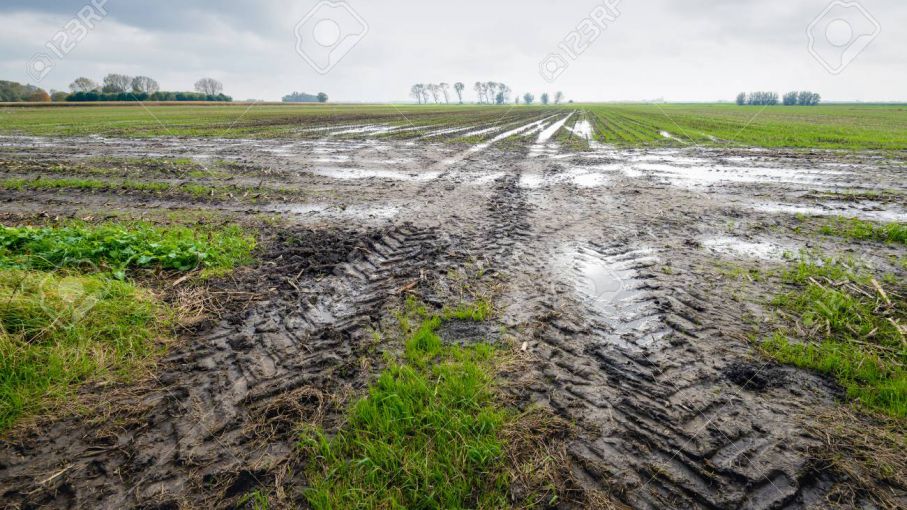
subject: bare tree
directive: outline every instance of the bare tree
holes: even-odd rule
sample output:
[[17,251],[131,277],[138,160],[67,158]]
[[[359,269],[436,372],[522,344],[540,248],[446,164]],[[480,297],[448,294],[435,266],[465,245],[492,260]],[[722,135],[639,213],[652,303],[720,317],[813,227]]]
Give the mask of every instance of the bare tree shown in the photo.
[[483,82],[475,82],[474,89],[476,93],[480,104],[485,102],[485,94],[484,90],[485,86]]
[[541,95],[540,99],[542,104],[544,105],[548,105],[550,100],[549,94],[546,92]]
[[525,104],[530,105],[534,102],[535,98],[535,96],[528,92],[524,94],[523,99],[525,103]]
[[70,90],[74,93],[83,92],[90,92],[98,89],[99,85],[92,80],[86,77],[80,77],[75,80],[69,85]]
[[212,78],[202,78],[195,83],[195,90],[209,96],[214,96],[222,93],[223,89],[222,83]]
[[435,103],[438,104],[439,102],[439,94],[440,86],[436,84],[428,84],[427,86],[430,93]]
[[744,92],[740,92],[736,98],[736,104],[741,106],[747,104],[747,94]]
[[131,86],[132,78],[126,75],[111,73],[104,77],[103,82],[103,92],[108,93],[122,93],[127,91]]
[[454,89],[458,97],[459,104],[463,104],[463,97],[462,95],[465,88],[465,85],[461,82],[456,82],[454,85]]
[[429,92],[430,84],[420,84],[424,104],[428,104],[429,100]]
[[554,102],[555,104],[559,104],[563,101],[564,97],[564,95],[562,91],[557,91],[554,98]]
[[443,82],[439,84],[440,89],[443,94],[444,100],[445,100],[445,104],[449,104],[449,84],[445,82]]
[[139,93],[152,94],[159,91],[160,89],[158,82],[150,77],[144,76],[137,76],[132,79],[131,86],[132,92]]
[[423,104],[423,96],[424,84],[414,84],[411,88],[410,95],[417,99],[418,104]]
[[489,81],[485,83],[486,96],[489,104],[494,104],[497,86],[498,84],[493,81]]

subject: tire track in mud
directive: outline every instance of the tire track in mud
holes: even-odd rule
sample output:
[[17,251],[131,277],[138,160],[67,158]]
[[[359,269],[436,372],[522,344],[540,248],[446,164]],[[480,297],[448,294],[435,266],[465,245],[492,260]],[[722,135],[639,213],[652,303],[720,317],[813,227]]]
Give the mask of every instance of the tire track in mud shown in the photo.
[[[333,274],[320,280],[309,278],[296,282],[287,279],[306,270],[293,265],[270,268],[271,274],[287,280],[268,300],[257,302],[243,315],[219,322],[213,329],[188,342],[162,363],[164,368],[149,391],[121,398],[110,421],[122,424],[115,429],[97,429],[77,418],[65,419],[0,450],[0,481],[3,507],[100,508],[183,505],[213,507],[231,506],[238,497],[258,487],[272,486],[292,456],[295,424],[315,420],[324,412],[329,395],[366,384],[369,374],[358,365],[371,340],[369,326],[379,315],[387,300],[427,270],[437,270],[443,263],[440,256],[443,243],[433,231],[403,225],[363,239],[346,262],[334,266]],[[261,283],[273,284],[266,276]]]
[[[571,219],[555,220],[529,203],[516,173],[499,179],[489,208],[492,224],[489,243],[498,267],[510,268],[508,322],[524,331],[536,361],[536,376],[526,390],[531,400],[543,403],[579,425],[578,435],[568,447],[575,477],[588,490],[609,492],[611,497],[635,508],[747,508],[804,507],[822,502],[831,480],[815,473],[806,450],[817,442],[800,425],[817,398],[784,391],[764,393],[753,381],[784,377],[810,378],[793,370],[746,361],[750,356],[748,344],[724,333],[724,328],[735,329],[734,318],[703,288],[697,278],[668,276],[655,271],[660,260],[675,255],[640,244],[636,238],[620,234],[639,222],[617,207],[604,212],[601,218],[589,218],[585,228],[572,228]],[[617,281],[621,287],[599,301],[595,286],[596,270],[604,281]],[[565,245],[576,246],[565,271],[552,270]],[[600,244],[590,237],[620,239]],[[745,375],[727,375],[742,366]],[[817,385],[812,379],[803,386]]]

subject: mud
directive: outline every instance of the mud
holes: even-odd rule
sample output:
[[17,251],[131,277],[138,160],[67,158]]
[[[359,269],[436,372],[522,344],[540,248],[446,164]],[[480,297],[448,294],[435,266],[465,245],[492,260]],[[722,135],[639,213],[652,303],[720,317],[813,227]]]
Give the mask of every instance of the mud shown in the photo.
[[[0,455],[0,497],[11,508],[233,507],[242,495],[259,487],[284,489],[283,501],[299,505],[302,480],[294,447],[294,425],[303,422],[332,425],[350,396],[362,393],[382,364],[372,333],[407,294],[441,305],[460,299],[448,273],[465,265],[481,268],[484,282],[497,288],[497,319],[482,324],[450,322],[438,332],[447,343],[499,342],[503,331],[524,343],[533,363],[507,387],[516,403],[548,407],[578,427],[566,446],[571,470],[581,487],[634,508],[822,508],[837,486],[853,482],[845,473],[818,467],[813,451],[822,444],[814,418],[840,404],[841,390],[823,377],[769,363],[749,344],[748,334],[763,334],[771,283],[743,288],[726,274],[728,264],[748,269],[785,267],[777,250],[808,248],[858,255],[903,277],[904,269],[890,261],[904,252],[895,247],[871,248],[811,234],[796,214],[820,201],[839,205],[845,213],[867,209],[834,197],[839,191],[884,191],[890,199],[874,201],[880,217],[901,215],[907,172],[897,161],[874,154],[698,148],[635,150],[593,145],[587,152],[570,152],[553,135],[576,120],[560,115],[490,127],[477,125],[488,137],[474,147],[432,142],[435,136],[470,135],[465,127],[408,133],[421,141],[340,138],[383,130],[367,123],[336,130],[316,140],[74,140],[3,139],[3,157],[22,165],[5,173],[40,172],[39,161],[76,161],[88,157],[189,156],[234,161],[265,185],[299,191],[254,205],[230,200],[189,202],[177,197],[141,197],[112,193],[3,191],[0,212],[68,216],[107,209],[140,216],[152,210],[202,210],[240,219],[252,215],[278,216],[280,226],[269,229],[256,265],[215,286],[225,296],[237,296],[224,314],[181,340],[149,382],[111,392],[106,417],[98,423],[89,416],[49,417],[4,439]],[[584,138],[591,129],[584,120],[568,129]],[[110,390],[88,387],[86,396]]]

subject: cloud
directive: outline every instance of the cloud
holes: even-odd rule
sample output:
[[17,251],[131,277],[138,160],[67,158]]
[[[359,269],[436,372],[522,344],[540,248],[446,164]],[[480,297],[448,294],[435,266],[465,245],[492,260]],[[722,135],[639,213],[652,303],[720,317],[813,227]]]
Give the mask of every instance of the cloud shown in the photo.
[[[64,89],[79,74],[99,79],[108,72],[153,75],[166,89],[189,89],[197,78],[209,75],[224,81],[227,92],[239,99],[254,98],[275,99],[292,90],[327,91],[333,99],[353,101],[405,100],[412,82],[497,80],[510,84],[514,91],[563,89],[569,97],[586,100],[613,100],[663,97],[674,100],[731,99],[739,90],[813,88],[832,100],[907,100],[902,84],[907,78],[902,52],[907,45],[907,35],[888,21],[907,18],[907,3],[897,0],[865,0],[863,4],[883,25],[882,33],[840,76],[829,75],[806,50],[806,27],[828,4],[809,0],[623,0],[619,5],[621,15],[585,53],[577,57],[555,85],[549,85],[538,75],[538,61],[554,50],[599,2],[586,0],[555,4],[542,0],[488,2],[484,0],[438,3],[395,0],[349,2],[369,24],[369,34],[325,77],[317,73],[295,52],[294,26],[317,1],[161,0],[153,3],[106,0],[107,17],[39,83],[46,88]],[[87,2],[83,0],[6,0],[0,8],[0,78],[31,82],[24,65]]]

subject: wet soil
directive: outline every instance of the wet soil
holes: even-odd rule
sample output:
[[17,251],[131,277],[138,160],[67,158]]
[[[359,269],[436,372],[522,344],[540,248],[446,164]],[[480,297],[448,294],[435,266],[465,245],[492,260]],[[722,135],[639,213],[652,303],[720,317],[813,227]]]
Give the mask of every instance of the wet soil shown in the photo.
[[[807,227],[820,220],[798,216],[783,206],[817,207],[857,216],[904,214],[902,198],[907,191],[907,171],[898,160],[873,154],[700,148],[644,150],[600,147],[573,153],[552,140],[555,117],[520,126],[507,137],[473,147],[389,139],[217,140],[65,140],[3,139],[3,158],[17,161],[16,171],[41,172],[31,161],[148,155],[234,160],[266,185],[304,190],[304,194],[253,205],[229,200],[193,202],[174,196],[144,197],[104,192],[6,190],[0,193],[0,214],[83,215],[111,209],[139,217],[152,211],[201,210],[235,218],[264,215],[279,219],[264,240],[257,264],[214,286],[224,295],[237,297],[224,315],[181,339],[149,382],[115,391],[88,387],[84,393],[110,392],[103,420],[91,415],[49,417],[5,437],[0,448],[0,501],[12,508],[232,507],[250,490],[283,491],[280,501],[300,504],[301,479],[293,429],[300,421],[331,425],[351,395],[361,394],[379,369],[382,349],[372,334],[408,294],[430,303],[454,303],[460,298],[449,272],[467,265],[481,270],[483,281],[497,288],[497,319],[480,324],[451,322],[438,332],[446,342],[497,341],[505,330],[533,357],[529,369],[505,386],[521,406],[543,405],[578,427],[566,446],[570,468],[579,485],[632,508],[824,508],[837,485],[851,483],[846,474],[818,465],[814,452],[824,443],[815,427],[815,417],[842,404],[840,388],[823,377],[769,362],[754,349],[749,337],[769,332],[771,282],[743,284],[728,275],[728,267],[769,270],[785,267],[776,250],[815,249],[858,256],[903,278],[902,247],[847,242],[817,235]],[[864,204],[841,198],[843,191],[864,193],[875,205]],[[894,497],[905,498],[904,487],[894,487]]]

